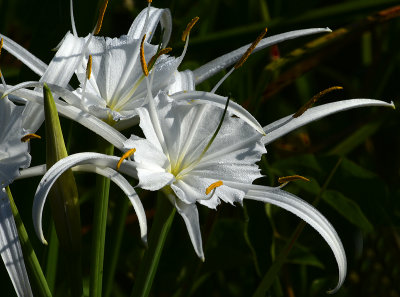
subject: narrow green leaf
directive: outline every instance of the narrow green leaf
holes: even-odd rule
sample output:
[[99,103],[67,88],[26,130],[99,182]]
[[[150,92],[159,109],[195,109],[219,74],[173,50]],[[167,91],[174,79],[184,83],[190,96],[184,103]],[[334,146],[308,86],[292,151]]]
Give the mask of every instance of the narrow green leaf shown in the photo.
[[346,197],[339,192],[332,190],[327,190],[322,196],[323,200],[326,202],[350,222],[358,227],[364,231],[369,232],[373,231],[373,227],[366,217],[363,213],[359,206],[352,200]]
[[340,143],[329,152],[329,154],[335,154],[343,156],[347,154],[353,150],[362,143],[369,137],[375,133],[379,128],[381,124],[381,122],[374,122],[366,124],[365,125],[358,129],[351,135],[344,140],[344,141]]

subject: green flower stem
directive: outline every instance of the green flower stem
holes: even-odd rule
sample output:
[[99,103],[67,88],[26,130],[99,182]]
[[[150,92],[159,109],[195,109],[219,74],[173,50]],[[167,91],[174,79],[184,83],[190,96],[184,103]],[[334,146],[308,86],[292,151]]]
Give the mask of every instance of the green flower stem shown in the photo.
[[45,273],[48,285],[51,291],[54,292],[56,277],[57,273],[58,259],[58,254],[59,244],[53,220],[50,227],[50,234],[49,245],[48,249],[46,266]]
[[153,282],[165,241],[173,221],[176,210],[166,197],[158,197],[155,216],[149,237],[149,247],[145,254],[141,264],[139,270],[134,286],[131,297],[148,297]]
[[29,239],[28,235],[21,218],[15,203],[10,190],[8,186],[6,189],[9,198],[12,211],[16,224],[18,232],[22,250],[24,255],[24,259],[31,277],[30,280],[38,290],[39,296],[48,297],[52,296],[51,292],[48,286],[47,282],[40,265]]
[[114,279],[116,268],[118,261],[119,253],[123,237],[127,215],[131,205],[129,200],[122,196],[122,199],[118,199],[115,210],[114,219],[111,229],[112,239],[110,240],[111,246],[108,254],[109,256],[106,261],[105,279],[104,292],[104,297],[110,297],[113,287]]
[[[92,243],[92,254],[90,270],[90,297],[102,297],[102,291],[103,268],[104,260],[104,253],[106,230],[109,195],[110,183],[110,179],[100,176],[96,176],[96,189],[97,193],[95,197],[94,206],[93,232]],[[114,146],[101,139],[99,142],[99,152],[105,154],[112,155],[114,151]]]

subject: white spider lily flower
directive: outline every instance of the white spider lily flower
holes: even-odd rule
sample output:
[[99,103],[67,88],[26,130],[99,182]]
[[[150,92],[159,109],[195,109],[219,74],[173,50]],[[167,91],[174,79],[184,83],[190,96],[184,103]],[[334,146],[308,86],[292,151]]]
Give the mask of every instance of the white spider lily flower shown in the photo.
[[[343,247],[337,234],[329,222],[313,207],[299,198],[280,189],[252,184],[253,180],[261,176],[256,163],[265,151],[264,145],[275,139],[277,135],[283,135],[307,123],[327,115],[347,109],[366,106],[394,106],[381,101],[366,99],[356,99],[337,102],[311,108],[298,118],[290,116],[265,127],[261,132],[255,128],[256,124],[233,104],[230,109],[237,117],[228,114],[223,121],[220,129],[213,141],[211,139],[222,116],[221,97],[217,95],[203,92],[193,92],[177,94],[171,98],[162,91],[155,99],[155,105],[137,109],[141,119],[140,125],[147,139],[143,139],[133,136],[124,142],[125,150],[135,148],[134,161],[124,161],[119,171],[138,179],[140,187],[150,190],[164,189],[184,220],[195,250],[200,258],[204,258],[197,207],[196,202],[214,208],[222,201],[233,203],[237,202],[242,203],[243,199],[257,200],[277,205],[297,215],[316,229],[331,247],[339,266],[339,281],[335,291],[342,285],[346,274],[346,258]],[[66,170],[77,165],[89,164],[102,168],[115,168],[118,158],[94,153],[79,153],[59,161],[47,172],[40,183],[35,196],[33,214],[36,233],[42,237],[41,224],[41,214],[48,191],[56,178]]]
[[24,262],[22,251],[16,226],[12,212],[9,199],[5,189],[19,174],[19,169],[29,167],[31,159],[28,150],[29,150],[28,143],[21,140],[26,134],[22,127],[22,115],[24,107],[16,106],[6,98],[0,100],[0,196],[0,253],[16,292],[18,296],[33,296]]
[[[168,86],[172,76],[180,62],[179,58],[169,57],[163,53],[168,51],[164,48],[170,39],[172,19],[168,9],[160,9],[149,7],[143,10],[134,21],[127,34],[117,38],[101,37],[89,35],[85,39],[88,44],[81,62],[76,71],[77,76],[81,87],[73,93],[81,99],[77,101],[69,101],[69,97],[63,98],[69,103],[101,119],[113,124],[117,124],[118,128],[129,126],[136,115],[135,109],[143,105],[147,94],[147,90],[140,62],[140,49],[143,41],[144,57],[148,62],[155,57],[150,70],[155,76],[153,91],[156,95],[159,89],[164,89]],[[159,23],[164,31],[160,46],[151,44],[150,42]],[[78,39],[84,38],[74,37]]]

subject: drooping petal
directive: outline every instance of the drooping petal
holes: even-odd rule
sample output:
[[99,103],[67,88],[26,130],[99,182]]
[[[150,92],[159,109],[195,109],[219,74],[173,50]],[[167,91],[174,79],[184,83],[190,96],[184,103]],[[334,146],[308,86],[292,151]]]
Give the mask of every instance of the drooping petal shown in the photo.
[[128,181],[119,173],[117,171],[110,168],[103,168],[98,166],[92,165],[80,165],[73,168],[74,171],[85,172],[91,172],[99,174],[108,178],[112,180],[117,186],[121,188],[126,195],[130,201],[133,207],[138,218],[140,230],[141,230],[141,238],[143,242],[147,243],[147,226],[146,215],[143,206],[139,197],[134,189]]
[[9,200],[4,188],[0,188],[0,253],[6,268],[18,297],[26,297],[33,296],[24,262],[22,251],[16,226],[12,212]]
[[266,135],[263,137],[262,142],[266,145],[270,143],[280,137],[298,128],[311,122],[319,119],[329,115],[335,113],[358,107],[375,106],[379,106],[394,107],[394,103],[387,103],[383,101],[376,100],[370,99],[350,99],[326,104],[311,108],[305,111],[301,116],[294,118],[290,115],[272,123],[268,125],[263,128]]
[[177,200],[174,195],[170,193],[169,198],[176,208],[178,212],[182,217],[184,221],[192,243],[196,253],[200,259],[204,262],[205,258],[202,243],[202,238],[200,229],[199,216],[196,204],[195,203],[191,204],[187,204],[183,202],[178,198]]
[[247,185],[236,183],[227,183],[229,186],[246,191],[245,199],[248,199],[260,201],[278,206],[296,215],[312,226],[324,239],[329,245],[333,252],[337,262],[339,270],[339,278],[337,286],[329,292],[332,293],[336,292],[342,285],[346,276],[347,266],[347,262],[345,252],[341,241],[336,231],[326,218],[315,208],[303,200],[294,195],[277,188],[273,188],[264,186],[251,185]]
[[42,76],[45,72],[48,66],[42,61],[38,58],[33,55],[28,51],[18,44],[9,38],[2,34],[0,34],[0,39],[2,38],[4,39],[3,48],[18,59],[19,60],[34,72],[40,76]]
[[[96,153],[80,153],[71,155],[59,161],[51,167],[43,177],[39,184],[39,185],[35,194],[32,211],[33,221],[35,231],[39,238],[45,243],[45,241],[42,229],[42,213],[47,196],[50,189],[59,176],[67,170],[77,165],[81,165],[92,164],[101,167],[115,168],[120,158],[112,156]],[[123,162],[119,170],[121,172],[129,175],[137,179],[136,165],[135,162],[130,161],[128,162]]]
[[172,17],[169,9],[161,9],[150,7],[149,17],[146,25],[146,17],[148,10],[148,8],[143,9],[140,13],[135,19],[130,28],[127,35],[132,37],[136,39],[141,39],[146,33],[146,41],[149,42],[151,41],[159,22],[161,24],[161,28],[164,32],[162,43],[163,43],[163,48],[165,48],[169,41],[171,35],[172,27]]
[[[96,133],[121,150],[123,149],[123,142],[126,141],[126,137],[112,127],[101,120],[77,108],[59,100],[55,98],[55,102],[57,107],[58,112],[65,117],[69,118],[77,122]],[[25,89],[16,90],[14,94],[18,96],[39,104],[42,106],[43,102],[43,97],[42,92],[38,92]],[[68,94],[72,94],[71,96],[75,96],[71,92],[64,90],[64,92],[59,92],[64,96],[68,96]],[[4,87],[0,84],[0,93],[3,93],[5,91]],[[57,92],[59,88],[55,88],[55,92]],[[73,100],[73,97],[70,98]]]
[[[192,92],[187,92],[177,93],[171,96],[175,100],[180,101],[184,101],[188,102],[192,104],[208,103],[219,107],[223,109],[225,107],[227,98],[222,96],[217,95],[209,92],[194,91]],[[236,103],[231,100],[228,106],[228,110],[243,120],[251,126],[262,134],[264,134],[264,130],[257,120],[244,108],[240,105]]]
[[[251,44],[248,44],[236,50],[222,56],[207,63],[193,71],[194,80],[196,85],[200,83],[224,69],[232,65],[238,61],[247,50]],[[280,34],[265,38],[259,42],[253,53],[278,43],[295,38],[320,33],[332,32],[329,28],[314,28],[310,29],[297,30]]]

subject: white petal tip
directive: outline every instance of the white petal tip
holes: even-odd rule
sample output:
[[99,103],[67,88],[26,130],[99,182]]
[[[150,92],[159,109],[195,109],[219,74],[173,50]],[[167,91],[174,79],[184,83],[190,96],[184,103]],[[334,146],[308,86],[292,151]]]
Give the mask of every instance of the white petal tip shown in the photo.
[[205,262],[205,258],[204,255],[200,257],[200,260],[204,263]]
[[145,235],[141,237],[142,242],[147,249],[148,247],[147,235]]
[[331,34],[332,30],[328,27],[325,28],[326,32],[330,32]]
[[393,109],[396,109],[395,105],[393,101],[392,100],[390,104]]
[[44,245],[48,245],[48,243],[43,237],[41,240]]
[[333,294],[337,293],[338,289],[339,290],[341,286],[342,285],[338,286],[335,288],[326,292],[328,294]]

